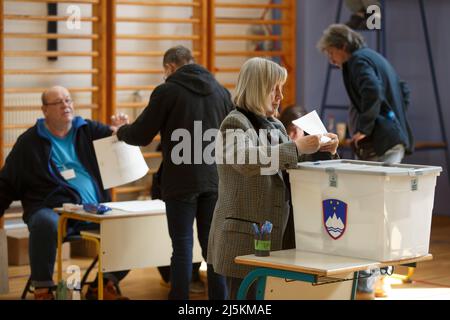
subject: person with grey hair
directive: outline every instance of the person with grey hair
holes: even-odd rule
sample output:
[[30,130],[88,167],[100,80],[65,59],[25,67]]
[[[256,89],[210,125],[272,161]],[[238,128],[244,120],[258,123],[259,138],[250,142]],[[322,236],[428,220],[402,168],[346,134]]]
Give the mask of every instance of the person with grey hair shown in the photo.
[[[380,54],[366,46],[362,36],[345,25],[339,24],[332,24],[325,30],[317,46],[319,50],[327,55],[330,62],[341,69],[346,90],[351,102],[349,110],[349,129],[352,136],[352,146],[358,158],[362,160],[383,162],[391,164],[401,162],[405,154],[411,154],[414,147],[412,133],[406,117],[406,111],[409,104],[409,90],[405,82],[401,80],[392,65]],[[359,281],[358,289],[369,297],[374,294],[371,282],[365,279]]]
[[[198,237],[204,259],[207,260],[207,252],[208,238],[213,211],[217,200],[218,177],[215,162],[211,163],[202,156],[211,142],[205,139],[206,132],[217,130],[221,122],[234,107],[230,94],[214,77],[207,69],[195,63],[190,49],[180,46],[176,46],[166,51],[163,58],[163,66],[166,79],[164,83],[155,88],[151,95],[149,103],[133,124],[122,126],[117,133],[118,139],[132,145],[147,146],[159,132],[161,136],[162,155],[163,155],[160,179],[161,199],[165,202],[169,233],[173,249],[170,268],[170,278],[171,286],[168,299],[185,300],[189,299],[189,286],[192,274],[193,244],[193,224],[196,220]],[[208,295],[210,299],[224,299],[226,295],[226,285],[223,277],[215,273],[213,267],[209,265],[207,269]]]
[[[303,161],[305,155],[313,153],[319,150],[335,154],[338,143],[337,135],[327,134],[331,141],[323,143],[318,135],[300,136],[294,141],[290,140],[282,123],[275,117],[283,97],[282,90],[287,77],[287,70],[271,60],[256,57],[248,60],[242,66],[238,77],[234,101],[237,107],[221,123],[219,135],[222,139],[216,138],[216,153],[219,178],[219,197],[215,209],[209,237],[208,254],[208,263],[212,264],[216,272],[227,277],[228,299],[236,299],[238,290],[243,278],[251,271],[251,267],[236,264],[233,259],[237,256],[255,253],[253,223],[259,224],[267,220],[273,224],[271,235],[271,250],[282,250],[282,242],[289,216],[289,189],[282,171],[291,165],[296,165],[298,161]],[[265,170],[268,166],[262,155],[270,155],[272,163],[276,163],[274,170],[269,172]],[[255,300],[255,289],[253,285],[249,297]]]

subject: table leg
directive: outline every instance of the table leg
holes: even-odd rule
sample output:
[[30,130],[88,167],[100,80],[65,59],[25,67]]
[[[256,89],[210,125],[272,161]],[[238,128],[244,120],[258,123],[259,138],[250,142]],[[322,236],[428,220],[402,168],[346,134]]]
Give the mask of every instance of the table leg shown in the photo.
[[403,281],[404,283],[408,283],[412,282],[411,278],[413,275],[415,271],[415,267],[408,267],[408,270],[407,275]]
[[97,238],[96,241],[98,256],[98,300],[103,300],[103,289],[104,285],[102,267],[102,259],[100,249],[101,251],[100,244],[100,240],[99,242]]
[[313,283],[316,281],[316,277],[314,275],[305,273],[289,271],[267,268],[256,268],[249,273],[243,280],[239,288],[237,296],[237,300],[243,300],[246,298],[248,291],[250,287],[254,281],[258,281],[257,289],[257,293],[256,300],[263,300],[265,291],[266,281],[268,276],[307,282]]
[[267,279],[267,277],[261,276],[255,281],[257,281],[256,298],[256,300],[264,300],[265,291]]
[[399,279],[400,280],[404,283],[411,283],[412,281],[411,277],[412,277],[415,271],[415,269],[417,265],[416,263],[412,263],[408,264],[402,264],[399,266],[404,266],[408,267],[407,275],[395,274],[395,273],[390,276],[391,277],[395,279]]
[[94,237],[89,236],[85,235],[82,235],[82,238],[90,241],[95,242],[98,259],[98,272],[97,277],[98,287],[97,285],[98,293],[98,300],[103,300],[103,292],[104,284],[103,277],[102,264],[102,260],[101,249],[100,240]]
[[357,271],[353,273],[353,277],[352,288],[350,300],[354,300],[356,299],[357,283],[358,285],[359,272]]
[[[242,281],[237,294],[237,300],[242,300],[246,299],[248,291],[250,287],[253,283],[254,281],[258,280],[259,277],[263,277],[265,279],[265,276],[261,273],[260,269],[256,269],[252,271],[251,271]],[[264,296],[264,291],[262,291],[262,298],[259,291],[259,283],[258,285],[258,289],[257,296],[260,296],[263,300]],[[265,280],[264,282],[265,285]]]
[[59,283],[62,279],[62,247],[63,239],[65,235],[67,220],[64,216],[63,213],[59,218],[58,222],[58,226],[57,247],[57,282]]

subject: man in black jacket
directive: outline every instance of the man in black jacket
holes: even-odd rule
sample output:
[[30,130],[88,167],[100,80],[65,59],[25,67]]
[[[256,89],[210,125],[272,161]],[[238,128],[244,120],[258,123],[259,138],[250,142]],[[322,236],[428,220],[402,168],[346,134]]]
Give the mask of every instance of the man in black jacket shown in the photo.
[[[190,50],[181,45],[168,50],[164,55],[163,64],[167,80],[153,91],[148,105],[133,124],[121,127],[117,134],[118,138],[129,144],[143,146],[148,145],[160,131],[163,159],[161,177],[161,195],[166,204],[169,233],[172,241],[173,252],[171,262],[171,289],[168,299],[188,299],[190,278],[192,273],[193,223],[196,218],[199,241],[205,262],[210,225],[218,193],[218,176],[215,163],[203,158],[213,137],[207,137],[207,132],[218,129],[225,116],[233,109],[230,93],[216,81],[212,74],[201,66],[195,63]],[[207,266],[209,299],[223,299],[226,295],[225,280],[213,271],[212,266]]]
[[[110,127],[94,121],[86,120],[74,115],[74,106],[68,90],[56,85],[42,94],[42,108],[45,118],[37,120],[36,124],[19,137],[0,172],[0,217],[14,200],[21,200],[24,211],[23,218],[30,232],[29,249],[32,285],[35,289],[35,298],[41,300],[54,299],[51,290],[54,286],[53,276],[56,251],[58,215],[52,209],[65,203],[110,202],[109,192],[104,190],[101,179],[92,141],[109,136],[118,128]],[[115,292],[114,285],[126,275],[128,270],[105,275],[106,281],[104,297],[113,299],[121,297]],[[76,233],[83,229],[99,227],[95,225],[73,221],[68,223],[68,234]],[[119,126],[127,122],[126,116],[120,115],[116,117],[113,126]],[[97,288],[89,287],[88,296],[95,297]]]
[[[358,158],[362,160],[385,162],[390,164],[400,163],[405,154],[411,154],[414,148],[412,133],[407,120],[406,111],[409,101],[409,90],[405,82],[401,81],[393,67],[382,55],[367,47],[362,36],[345,25],[339,24],[333,24],[326,29],[318,44],[319,50],[327,54],[331,63],[342,69],[344,84],[351,102],[349,113],[349,128],[352,135],[352,145]],[[386,292],[381,287],[374,292],[374,283],[377,277],[367,277],[359,280],[358,285],[358,296],[362,299],[371,299],[375,296],[380,297],[386,296]],[[361,272],[361,274],[368,276],[370,272]]]

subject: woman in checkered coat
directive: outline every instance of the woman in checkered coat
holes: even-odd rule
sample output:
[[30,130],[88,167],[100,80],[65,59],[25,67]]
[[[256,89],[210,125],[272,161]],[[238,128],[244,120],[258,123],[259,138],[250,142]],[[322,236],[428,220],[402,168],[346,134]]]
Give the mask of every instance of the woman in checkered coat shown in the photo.
[[235,264],[234,257],[254,253],[254,240],[253,223],[259,224],[267,220],[273,223],[271,250],[280,250],[289,212],[289,192],[283,172],[288,166],[294,166],[307,155],[318,151],[336,153],[338,142],[337,135],[327,134],[332,140],[322,144],[318,135],[303,136],[294,141],[290,140],[281,122],[274,117],[283,98],[282,89],[287,77],[286,69],[272,61],[261,58],[253,58],[244,63],[239,74],[234,101],[237,107],[222,122],[216,142],[216,159],[219,177],[219,194],[210,231],[208,247],[208,263],[213,265],[215,272],[227,277],[228,295],[229,299],[235,299],[237,291],[242,280],[252,268],[246,266]]

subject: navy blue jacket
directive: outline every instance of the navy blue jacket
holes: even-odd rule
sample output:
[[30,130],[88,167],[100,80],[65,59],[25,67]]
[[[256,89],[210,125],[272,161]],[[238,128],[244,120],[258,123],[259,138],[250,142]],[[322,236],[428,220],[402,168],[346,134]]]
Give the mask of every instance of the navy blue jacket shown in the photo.
[[[38,123],[45,120],[40,118],[37,123],[20,136],[8,156],[3,167],[0,172],[0,217],[14,200],[21,200],[24,211],[23,219],[26,223],[30,216],[39,209],[60,207],[64,203],[81,203],[81,198],[78,192],[68,184],[60,174],[51,158],[51,143],[40,130]],[[94,121],[86,120],[76,116],[73,121],[73,127],[75,131],[75,147],[79,160],[93,179],[96,187],[100,202],[110,201],[109,191],[104,191],[92,141],[109,136],[113,133],[109,127]]]
[[[214,145],[215,136],[209,141],[202,141],[203,134],[209,129],[218,129],[222,121],[233,108],[230,93],[218,83],[212,74],[201,66],[196,64],[189,64],[181,67],[167,79],[165,83],[159,86],[153,91],[148,105],[139,116],[133,124],[121,126],[117,133],[118,138],[132,145],[147,146],[160,131],[163,158],[160,181],[161,185],[161,196],[163,200],[173,199],[191,194],[206,192],[218,192],[218,177],[216,165],[205,163],[202,156],[204,151],[210,144]],[[186,151],[190,154],[189,163],[176,164],[172,160],[172,149],[177,155]],[[180,128],[183,133],[190,136],[192,140],[188,141],[186,136],[176,137],[173,142],[171,133]],[[176,151],[183,143],[184,141],[191,150]]]
[[352,104],[350,113],[356,115],[351,133],[361,132],[371,138],[377,155],[381,156],[389,149],[398,144],[404,144],[407,155],[413,151],[413,137],[405,114],[409,101],[409,90],[405,82],[401,81],[391,64],[381,55],[369,48],[364,47],[353,52],[351,57],[343,66],[343,77],[346,89]]

